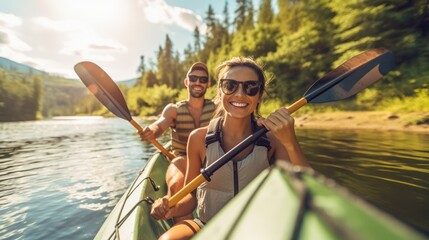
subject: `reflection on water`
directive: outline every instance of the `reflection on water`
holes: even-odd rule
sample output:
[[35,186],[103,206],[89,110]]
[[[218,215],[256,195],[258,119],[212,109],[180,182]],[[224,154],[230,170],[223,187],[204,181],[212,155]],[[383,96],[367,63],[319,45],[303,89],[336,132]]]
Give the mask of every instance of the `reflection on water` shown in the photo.
[[[0,236],[4,239],[92,239],[109,213],[150,156],[156,149],[152,146],[139,141],[132,126],[122,119],[84,118],[77,117],[40,121],[9,123],[0,123]],[[327,131],[298,129],[298,135],[307,157],[315,169],[332,178],[377,206],[419,229],[429,232],[428,211],[429,184],[427,180],[429,171],[428,148],[429,136],[425,135],[401,133],[377,133],[358,131]]]
[[311,130],[299,130],[300,142],[312,166],[321,173],[335,180],[342,185],[347,187],[352,192],[378,207],[424,232],[429,233],[429,183],[429,135],[397,132],[347,131]]
[[153,147],[141,143],[135,134],[133,127],[121,119],[77,118],[73,119],[58,119],[43,121],[8,123],[0,123],[0,216],[0,235],[5,239],[15,239],[24,237],[26,239],[92,239],[106,216],[112,209],[149,157],[148,153],[155,151]]

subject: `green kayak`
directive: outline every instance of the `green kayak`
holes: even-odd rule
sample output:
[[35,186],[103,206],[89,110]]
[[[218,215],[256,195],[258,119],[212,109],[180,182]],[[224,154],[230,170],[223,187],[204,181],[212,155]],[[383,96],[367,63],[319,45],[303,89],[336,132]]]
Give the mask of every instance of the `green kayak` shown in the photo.
[[[285,164],[278,164],[270,169],[265,170],[216,215],[194,239],[323,239],[426,239],[422,235],[404,224],[348,192],[345,188],[336,185],[334,181],[322,176],[311,170],[298,168]],[[150,160],[110,214],[94,239],[156,239],[172,225],[170,221],[156,221],[149,216],[151,200],[156,199],[166,194],[165,173],[169,160],[163,155],[157,152]]]
[[156,239],[172,225],[167,221],[156,221],[150,216],[150,212],[152,201],[164,196],[167,191],[167,187],[165,183],[165,173],[168,166],[169,162],[166,156],[160,153],[155,153],[116,205],[103,224],[94,239]]

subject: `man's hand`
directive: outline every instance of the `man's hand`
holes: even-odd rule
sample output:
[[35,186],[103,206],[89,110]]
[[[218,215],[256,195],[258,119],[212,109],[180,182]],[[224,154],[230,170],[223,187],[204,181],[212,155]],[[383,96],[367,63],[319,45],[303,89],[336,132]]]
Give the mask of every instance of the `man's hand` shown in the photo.
[[154,131],[148,126],[149,127],[145,127],[142,131],[136,133],[138,133],[139,134],[142,141],[149,141],[155,138],[154,133]]

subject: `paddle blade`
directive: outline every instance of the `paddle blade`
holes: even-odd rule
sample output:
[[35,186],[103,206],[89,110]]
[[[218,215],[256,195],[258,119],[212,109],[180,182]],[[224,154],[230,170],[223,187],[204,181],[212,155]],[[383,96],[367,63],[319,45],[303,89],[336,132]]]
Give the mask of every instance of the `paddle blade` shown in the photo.
[[330,72],[316,82],[305,92],[304,97],[308,102],[315,103],[329,102],[336,101],[348,98],[356,94],[377,81],[391,70],[394,68],[394,57],[393,53],[385,49],[374,49],[362,53],[350,59],[342,64],[334,70]]
[[104,70],[94,63],[86,61],[78,63],[74,67],[75,71],[79,77],[89,90],[92,94],[93,93],[100,102],[115,115],[123,119],[130,121],[132,118],[124,98],[120,90],[117,85]]

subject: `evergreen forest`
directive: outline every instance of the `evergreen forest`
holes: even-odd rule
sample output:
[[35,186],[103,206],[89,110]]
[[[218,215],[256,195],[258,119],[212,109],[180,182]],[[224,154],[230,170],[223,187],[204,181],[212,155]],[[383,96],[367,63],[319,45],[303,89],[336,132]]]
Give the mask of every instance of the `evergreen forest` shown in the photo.
[[[308,87],[316,80],[348,59],[366,50],[377,48],[387,48],[395,54],[396,68],[376,84],[350,100],[332,104],[323,104],[306,107],[306,111],[361,110],[369,111],[378,110],[396,112],[429,111],[429,0],[396,0],[392,1],[366,0],[345,1],[341,0],[261,0],[259,6],[254,6],[252,0],[235,0],[237,7],[232,13],[228,5],[230,0],[225,0],[223,12],[215,12],[212,6],[208,6],[204,19],[207,29],[204,33],[196,27],[188,45],[182,52],[175,49],[174,42],[170,35],[166,35],[165,40],[156,51],[157,59],[153,60],[142,56],[140,66],[134,66],[139,75],[136,83],[132,86],[120,86],[133,115],[147,116],[159,114],[166,104],[185,99],[187,95],[183,82],[186,72],[193,62],[200,61],[207,63],[212,79],[212,85],[216,87],[215,68],[222,62],[234,56],[244,56],[251,57],[264,66],[270,80],[265,97],[264,111],[269,112],[280,106],[285,106],[300,98]],[[77,82],[43,74],[27,75],[12,74],[0,69],[0,121],[33,119],[61,115],[90,114],[107,114],[107,110]],[[213,86],[205,97],[213,98],[217,90]]]
[[[208,6],[205,18],[207,29],[206,34],[201,34],[199,29],[195,28],[193,42],[181,53],[174,49],[173,39],[167,35],[163,44],[159,46],[156,62],[148,67],[143,56],[138,70],[140,77],[136,85],[127,90],[127,100],[131,110],[136,115],[148,115],[159,114],[167,103],[183,99],[187,96],[183,84],[183,80],[190,65],[197,60],[207,63],[213,81],[216,67],[223,61],[235,56],[245,56],[252,57],[264,66],[271,80],[267,90],[265,110],[269,112],[280,106],[286,105],[300,98],[308,87],[316,80],[348,59],[364,51],[375,48],[387,48],[395,54],[396,68],[379,82],[351,100],[333,104],[314,105],[307,111],[325,111],[334,108],[338,110],[355,110],[420,111],[429,111],[429,2],[425,0],[402,0],[390,1],[368,0],[345,1],[337,0],[262,0],[260,6],[253,6],[250,0],[236,0],[237,8],[232,14],[228,10],[228,1],[226,1],[222,13],[214,12],[212,6]],[[216,94],[214,88],[207,95],[209,99]],[[220,14],[222,18],[216,18]]]

